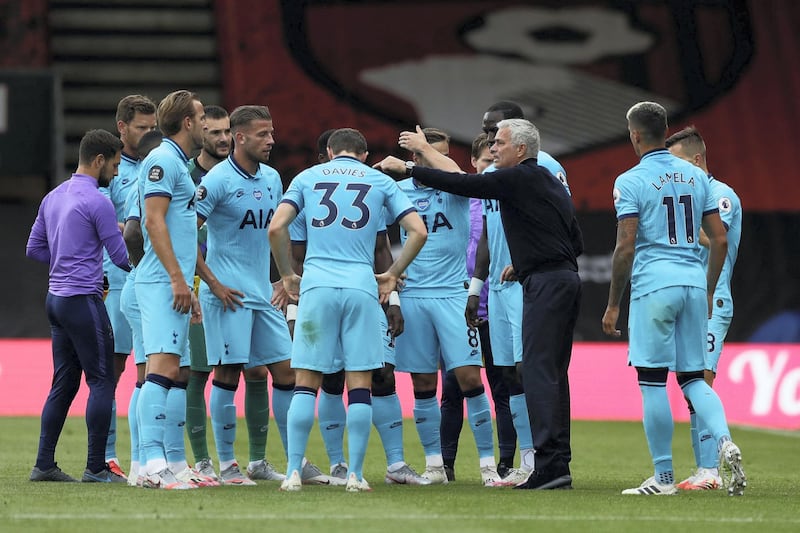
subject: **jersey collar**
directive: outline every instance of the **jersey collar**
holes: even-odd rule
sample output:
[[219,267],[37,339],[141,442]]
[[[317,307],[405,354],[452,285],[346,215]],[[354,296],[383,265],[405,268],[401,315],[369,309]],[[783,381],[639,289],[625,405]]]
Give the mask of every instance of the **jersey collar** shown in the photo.
[[260,170],[253,176],[237,163],[233,157],[233,154],[230,154],[227,158],[233,169],[245,179],[254,180],[260,178]]
[[189,159],[177,143],[173,140],[167,137],[165,137],[162,142],[162,144],[165,144],[173,149],[176,153],[181,159],[184,163],[188,163]]
[[669,153],[667,149],[665,148],[656,148],[645,153],[641,156],[640,160],[644,160],[644,159],[649,157],[652,156],[665,153]]

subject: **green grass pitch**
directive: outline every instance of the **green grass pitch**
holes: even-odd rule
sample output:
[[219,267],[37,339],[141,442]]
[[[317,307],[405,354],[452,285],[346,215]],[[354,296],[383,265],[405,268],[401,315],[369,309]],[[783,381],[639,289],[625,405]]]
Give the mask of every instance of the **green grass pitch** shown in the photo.
[[[742,450],[749,484],[744,497],[728,497],[724,491],[689,493],[666,497],[621,496],[621,489],[636,486],[652,472],[641,423],[573,422],[573,491],[525,491],[481,487],[474,442],[467,426],[463,430],[456,470],[457,482],[444,486],[419,487],[384,485],[385,460],[377,433],[373,429],[364,471],[373,489],[372,493],[346,493],[343,487],[306,487],[299,493],[280,493],[277,482],[262,482],[256,487],[223,487],[174,492],[139,489],[122,485],[31,483],[27,479],[35,459],[39,422],[37,418],[0,418],[0,531],[52,532],[247,531],[367,531],[415,533],[425,531],[470,532],[647,531],[800,531],[800,485],[795,468],[800,449],[800,433],[733,428],[733,437]],[[64,471],[79,478],[85,465],[86,430],[82,418],[68,418],[57,452],[57,460]],[[674,446],[676,476],[683,479],[694,467],[686,424],[676,424]],[[405,420],[406,461],[422,471],[425,460],[411,420]],[[268,441],[268,457],[280,471],[285,468],[285,459],[273,420]],[[309,442],[308,457],[326,471],[327,461],[316,426]],[[124,468],[128,468],[129,442],[126,419],[119,419],[118,451]],[[244,464],[247,458],[247,433],[242,419],[238,428],[237,457]]]

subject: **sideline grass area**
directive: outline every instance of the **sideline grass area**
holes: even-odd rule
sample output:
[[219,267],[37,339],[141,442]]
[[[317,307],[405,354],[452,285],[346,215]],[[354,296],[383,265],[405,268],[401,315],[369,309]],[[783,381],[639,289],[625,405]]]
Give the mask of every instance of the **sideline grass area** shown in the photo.
[[[224,487],[181,492],[145,490],[116,485],[31,483],[27,479],[35,458],[39,422],[37,418],[0,418],[0,531],[137,532],[161,530],[192,531],[401,531],[501,532],[529,531],[702,531],[722,529],[726,531],[800,531],[800,491],[796,469],[800,440],[797,433],[780,433],[734,428],[734,438],[742,449],[749,480],[745,497],[731,498],[722,491],[680,494],[672,497],[620,496],[620,489],[635,486],[652,473],[641,423],[577,422],[573,423],[573,472],[575,491],[523,491],[480,487],[474,442],[468,428],[464,427],[456,470],[457,481],[451,485],[427,487],[388,486],[383,483],[385,460],[377,434],[373,430],[364,474],[374,488],[371,493],[348,494],[340,487],[305,487],[301,493],[280,493],[276,482],[263,482],[257,487]],[[86,433],[82,418],[69,418],[56,457],[63,470],[78,478],[84,469]],[[686,424],[675,426],[675,466],[679,477],[690,472],[693,463]],[[421,470],[425,461],[411,420],[405,421],[406,460]],[[268,455],[280,471],[286,467],[274,422],[270,427]],[[307,455],[324,469],[328,464],[315,426]],[[120,419],[118,449],[125,469],[129,460],[129,438],[125,419]],[[247,433],[241,420],[236,455],[243,464],[247,458]]]

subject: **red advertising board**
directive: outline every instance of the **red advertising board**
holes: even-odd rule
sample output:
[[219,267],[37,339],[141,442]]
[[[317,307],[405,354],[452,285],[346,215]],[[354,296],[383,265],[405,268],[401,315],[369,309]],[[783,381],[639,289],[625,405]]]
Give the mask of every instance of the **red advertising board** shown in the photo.
[[[726,346],[721,359],[715,386],[725,405],[728,421],[733,424],[782,429],[800,429],[800,344],[731,344]],[[574,348],[570,373],[573,418],[577,420],[608,420],[633,421],[641,419],[641,400],[634,369],[626,365],[627,345],[620,343],[577,343]],[[34,416],[39,414],[48,392],[52,374],[50,343],[47,339],[0,340],[0,415]],[[135,379],[131,361],[119,384],[117,395],[118,415],[125,416]],[[413,394],[408,374],[397,373],[398,394],[406,417],[413,417]],[[670,379],[669,390],[673,414],[676,420],[688,421],[688,412],[677,385]],[[88,390],[83,383],[72,407],[70,415],[80,415],[84,413]],[[239,412],[243,416],[243,387],[239,387],[236,399]]]

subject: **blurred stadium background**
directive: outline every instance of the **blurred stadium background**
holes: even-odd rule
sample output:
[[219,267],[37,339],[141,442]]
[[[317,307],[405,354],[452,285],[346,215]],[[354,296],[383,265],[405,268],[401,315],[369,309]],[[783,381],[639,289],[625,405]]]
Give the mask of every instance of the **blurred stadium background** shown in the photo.
[[745,211],[743,236],[733,285],[736,310],[729,341],[800,342],[800,185],[796,127],[800,122],[800,3],[793,0],[713,0],[459,1],[143,0],[0,0],[0,285],[4,301],[0,309],[0,338],[48,337],[49,330],[43,309],[47,269],[24,258],[24,245],[41,196],[75,169],[78,140],[87,129],[100,127],[115,131],[114,114],[117,101],[126,94],[143,93],[157,102],[172,89],[196,90],[203,102],[233,107],[253,103],[269,105],[275,120],[277,143],[271,159],[287,184],[297,171],[314,162],[316,137],[328,127],[358,127],[369,140],[371,161],[397,151],[397,133],[418,124],[440,127],[454,135],[453,157],[467,168],[468,147],[487,105],[504,98],[519,101],[542,132],[543,147],[559,158],[566,170],[586,239],[586,252],[581,261],[585,295],[576,341],[604,341],[599,323],[605,305],[616,228],[610,190],[615,177],[636,162],[626,134],[625,110],[641,98],[665,102],[671,114],[671,131],[695,123],[707,140],[711,172],[738,191]]

